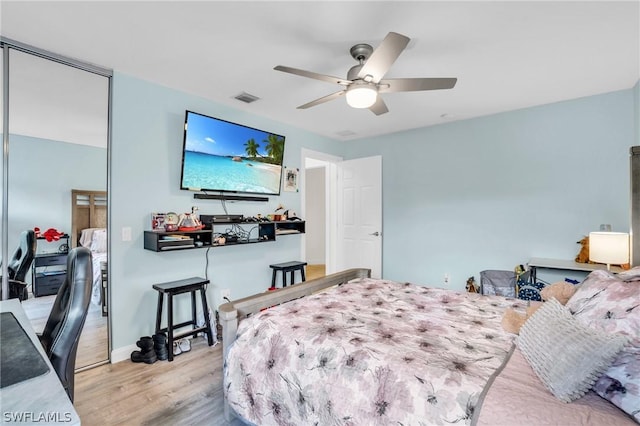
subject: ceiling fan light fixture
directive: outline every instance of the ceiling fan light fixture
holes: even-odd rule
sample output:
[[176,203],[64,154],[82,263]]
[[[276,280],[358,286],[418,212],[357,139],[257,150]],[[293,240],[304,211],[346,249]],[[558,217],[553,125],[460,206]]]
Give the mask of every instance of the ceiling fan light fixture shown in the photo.
[[348,87],[346,93],[346,100],[349,105],[354,108],[368,108],[375,104],[377,97],[377,91],[374,85],[363,81],[362,83],[355,82]]

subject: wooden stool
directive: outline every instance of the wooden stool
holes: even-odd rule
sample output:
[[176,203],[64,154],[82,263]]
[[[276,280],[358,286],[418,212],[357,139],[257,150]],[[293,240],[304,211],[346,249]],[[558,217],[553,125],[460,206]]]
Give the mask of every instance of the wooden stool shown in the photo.
[[[173,361],[173,341],[186,336],[195,335],[200,332],[206,333],[209,347],[213,345],[213,341],[205,292],[205,286],[209,281],[202,278],[195,277],[176,281],[154,284],[153,288],[158,291],[158,298],[156,322],[155,333],[167,332],[168,356],[168,361]],[[173,296],[187,292],[191,292],[192,316],[192,320],[174,325],[173,316]],[[205,321],[205,325],[201,327],[197,327],[196,311],[196,291],[200,290],[203,312]],[[165,293],[168,295],[167,302],[167,328],[161,328],[161,324],[163,303],[163,297]],[[191,330],[174,335],[174,329],[184,327],[189,325],[193,326]]]
[[287,286],[286,274],[290,271],[291,285],[295,284],[294,283],[294,275],[296,270],[301,272],[302,283],[306,280],[304,266],[308,265],[306,262],[291,261],[286,263],[273,264],[269,265],[273,270],[272,275],[272,279],[271,288],[275,287],[277,271],[282,271],[282,284],[283,288]]

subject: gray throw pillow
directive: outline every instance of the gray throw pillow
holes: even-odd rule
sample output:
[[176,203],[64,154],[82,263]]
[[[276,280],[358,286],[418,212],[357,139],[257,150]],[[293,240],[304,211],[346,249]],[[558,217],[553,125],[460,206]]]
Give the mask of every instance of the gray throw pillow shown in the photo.
[[627,341],[627,337],[617,334],[609,334],[587,327],[573,317],[568,309],[554,298],[542,305],[522,327],[517,340],[517,345],[537,375],[554,396],[565,402],[570,402],[583,396],[610,365]]

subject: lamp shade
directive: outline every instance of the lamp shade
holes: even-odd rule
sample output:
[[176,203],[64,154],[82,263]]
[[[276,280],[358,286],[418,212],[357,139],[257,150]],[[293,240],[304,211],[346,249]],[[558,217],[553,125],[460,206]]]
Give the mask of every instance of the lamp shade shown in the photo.
[[375,85],[363,82],[359,84],[355,82],[347,88],[346,97],[347,103],[354,108],[369,108],[376,102],[377,96],[377,91]]
[[591,232],[589,235],[589,259],[593,262],[618,265],[629,263],[629,234],[617,232]]

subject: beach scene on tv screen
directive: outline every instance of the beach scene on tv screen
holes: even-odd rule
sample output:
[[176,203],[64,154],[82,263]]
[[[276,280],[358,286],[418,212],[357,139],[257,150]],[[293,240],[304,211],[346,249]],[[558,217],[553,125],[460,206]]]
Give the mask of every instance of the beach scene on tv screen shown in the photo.
[[195,190],[215,190],[270,194],[276,194],[280,192],[281,167],[284,150],[284,137],[267,132],[192,113],[188,113],[183,169],[182,187]]

